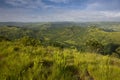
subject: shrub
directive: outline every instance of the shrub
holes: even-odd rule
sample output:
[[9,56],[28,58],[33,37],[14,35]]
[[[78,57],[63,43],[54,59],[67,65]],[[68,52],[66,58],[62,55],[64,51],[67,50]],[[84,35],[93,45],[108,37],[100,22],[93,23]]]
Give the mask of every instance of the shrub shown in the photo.
[[88,50],[91,52],[102,53],[103,51],[103,44],[97,41],[98,40],[90,39],[92,40],[88,40],[85,44],[86,45]]

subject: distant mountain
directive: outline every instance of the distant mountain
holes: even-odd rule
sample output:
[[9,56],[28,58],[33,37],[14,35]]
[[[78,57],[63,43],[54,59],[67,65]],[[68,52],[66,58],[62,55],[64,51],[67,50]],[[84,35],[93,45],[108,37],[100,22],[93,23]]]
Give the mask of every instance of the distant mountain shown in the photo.
[[[64,42],[72,44],[79,45],[83,44],[86,40],[93,38],[97,39],[97,40],[102,42],[104,43],[110,41],[114,41],[114,38],[118,43],[119,41],[120,40],[116,37],[119,37],[120,29],[120,23],[116,22],[98,22],[100,23],[96,22],[97,23],[89,22],[85,23],[65,22],[55,22],[49,23],[51,22],[47,23],[13,23],[10,22],[6,23],[1,23],[0,31],[0,35],[3,36],[7,36],[5,37],[12,39],[12,38],[16,39],[14,38],[19,38],[25,36],[30,36],[36,38],[44,37],[46,39],[53,41],[57,41]],[[4,26],[2,28],[2,25],[6,25]],[[18,26],[19,25],[21,26]]]
[[[80,25],[80,23],[69,23],[64,22],[58,23],[60,22],[56,22],[54,23],[26,23],[21,25],[23,26],[18,26],[14,24],[14,26],[12,25],[5,25],[0,27],[0,32],[1,42],[3,37],[5,39],[3,40],[8,40],[13,41],[17,39],[20,39],[27,36],[41,41],[43,45],[52,45],[56,46],[63,47],[63,46],[69,48],[77,48],[77,49],[82,51],[86,49],[86,43],[90,41],[97,42],[100,42],[93,45],[99,44],[99,43],[103,45],[104,46],[110,46],[107,48],[113,51],[114,53],[116,48],[116,44],[119,45],[120,45],[120,32],[119,23],[112,23],[108,24],[106,23],[102,23],[98,25],[98,23],[95,24],[91,23],[81,23],[83,25]],[[111,49],[115,45],[114,50]],[[114,24],[114,27],[111,26],[113,26]],[[109,24],[110,26],[108,26]],[[89,42],[91,43],[93,42]],[[111,46],[112,44],[112,47]]]
[[32,28],[39,27],[45,25],[43,26],[47,25],[48,27],[48,25],[52,27],[59,27],[74,26],[86,27],[93,26],[100,27],[106,30],[111,31],[120,31],[120,22],[0,22],[0,26],[12,26],[27,27]]

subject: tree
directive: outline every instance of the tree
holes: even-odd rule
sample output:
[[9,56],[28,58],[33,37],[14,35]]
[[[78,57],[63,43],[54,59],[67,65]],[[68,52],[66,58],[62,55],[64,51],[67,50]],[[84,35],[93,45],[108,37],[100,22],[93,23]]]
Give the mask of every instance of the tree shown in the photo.
[[20,40],[22,44],[26,46],[31,46],[29,45],[33,46],[36,46],[40,44],[40,41],[36,39],[26,36],[20,39]]
[[87,50],[91,51],[90,52],[103,53],[103,47],[102,43],[98,42],[97,40],[91,39],[92,40],[88,40],[85,45],[87,46]]
[[3,36],[0,36],[0,42],[3,41],[9,41],[11,40]]
[[104,54],[108,54],[111,55],[112,53],[117,51],[118,52],[120,52],[118,50],[120,49],[117,50],[117,49],[119,45],[117,44],[112,43],[108,43],[108,44],[104,46]]

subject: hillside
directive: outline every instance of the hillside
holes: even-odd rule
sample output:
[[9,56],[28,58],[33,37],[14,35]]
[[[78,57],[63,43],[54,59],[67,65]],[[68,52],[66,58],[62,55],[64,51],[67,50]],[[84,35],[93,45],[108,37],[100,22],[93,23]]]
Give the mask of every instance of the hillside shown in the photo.
[[26,46],[22,43],[21,44],[21,39],[20,41],[12,42],[6,41],[0,42],[0,80],[42,80],[119,80],[120,78],[119,73],[120,75],[120,60],[117,58],[110,56],[104,56],[99,54],[93,53],[82,53],[74,49],[62,49],[50,46],[45,47],[41,45],[33,46],[32,45]]
[[[117,26],[113,28],[112,26],[118,24],[116,25],[120,25],[119,23],[109,23],[111,24],[103,23],[72,23],[60,22],[52,23],[48,22],[50,23],[13,23],[10,25],[11,23],[5,23],[0,26],[0,80],[119,80],[120,78],[119,73],[120,75],[120,38],[119,40],[120,35],[119,26],[117,28]],[[107,27],[107,25],[112,25],[111,27]]]
[[[59,46],[60,45],[65,46],[71,48],[72,47],[79,49],[77,50],[85,51],[86,46],[86,42],[91,41],[91,40],[96,41],[103,45],[103,46],[107,46],[111,44],[116,45],[118,45],[118,47],[114,49],[113,52],[115,52],[115,49],[117,49],[119,47],[120,43],[120,38],[119,40],[120,35],[119,26],[118,26],[115,25],[119,25],[120,25],[120,24],[116,22],[111,23],[105,22],[107,23],[102,22],[100,23],[96,23],[96,26],[95,23],[74,23],[60,22],[62,23],[56,22],[57,23],[53,22],[55,23],[25,23],[20,25],[25,25],[23,26],[7,26],[8,24],[7,22],[5,27],[5,25],[0,27],[0,36],[3,36],[9,39],[9,40],[13,40],[21,38],[25,36],[28,36],[39,40],[43,42],[43,44],[47,44],[46,43],[50,44],[54,44]],[[111,27],[116,28],[113,30]],[[114,27],[112,25],[117,26],[116,27]],[[17,23],[13,24],[16,25],[16,24]],[[117,29],[115,30],[119,30],[117,31],[114,30]],[[104,27],[105,26],[107,27]]]

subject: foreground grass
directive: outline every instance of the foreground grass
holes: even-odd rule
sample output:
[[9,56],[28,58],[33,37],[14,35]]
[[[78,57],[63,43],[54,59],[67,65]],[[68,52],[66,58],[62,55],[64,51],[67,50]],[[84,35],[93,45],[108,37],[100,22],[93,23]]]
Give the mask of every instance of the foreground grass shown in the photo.
[[108,56],[103,56],[98,54],[92,53],[81,53],[74,49],[61,49],[49,46],[45,47],[41,46],[40,45],[35,47],[31,46],[25,46],[17,42],[0,42],[0,80],[119,80],[120,78],[120,60],[116,58]]

